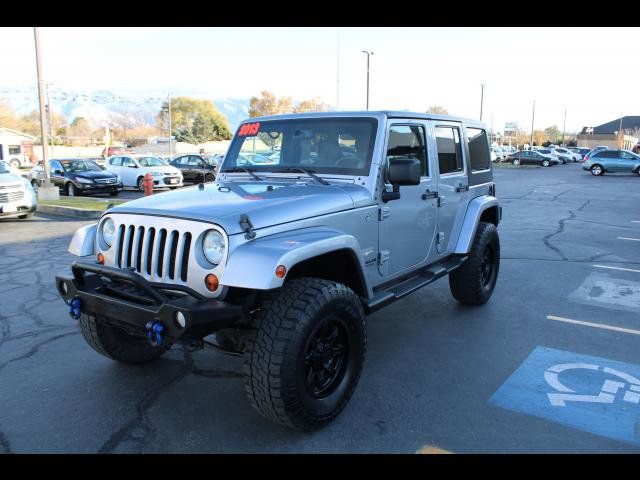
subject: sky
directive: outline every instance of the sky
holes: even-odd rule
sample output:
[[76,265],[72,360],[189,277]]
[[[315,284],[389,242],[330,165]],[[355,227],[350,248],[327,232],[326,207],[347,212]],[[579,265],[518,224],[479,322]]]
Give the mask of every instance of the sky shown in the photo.
[[[533,103],[535,99],[535,129],[556,125],[562,130],[565,108],[567,133],[607,122],[624,115],[640,115],[640,66],[634,53],[640,28],[516,27],[379,28],[351,27],[206,28],[122,27],[40,27],[43,77],[60,89],[87,91],[108,90],[115,94],[141,97],[175,95],[248,98],[265,89],[298,101],[316,96],[340,110],[365,110],[366,100],[366,56],[361,50],[374,51],[370,59],[370,109],[425,111],[430,105],[442,105],[453,115],[479,119],[482,87],[484,83],[483,122],[501,131],[505,122],[517,122],[525,131],[531,128]],[[31,27],[0,28],[0,91],[37,85],[33,31]]]

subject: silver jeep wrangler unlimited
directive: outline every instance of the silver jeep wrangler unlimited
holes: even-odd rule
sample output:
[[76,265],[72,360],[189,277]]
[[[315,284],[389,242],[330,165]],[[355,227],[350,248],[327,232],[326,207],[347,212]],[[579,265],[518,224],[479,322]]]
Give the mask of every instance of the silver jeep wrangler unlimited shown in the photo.
[[407,295],[447,274],[453,298],[464,304],[480,305],[490,300],[499,270],[500,248],[497,227],[502,213],[495,195],[486,127],[477,121],[430,114],[385,111],[367,112],[311,113],[253,118],[241,124],[234,137],[214,182],[139,199],[107,210],[97,223],[77,230],[69,251],[91,259],[73,262],[70,273],[56,276],[56,287],[80,325],[85,340],[98,352],[119,362],[140,363],[155,360],[176,343],[195,350],[209,344],[244,357],[244,379],[250,403],[265,417],[288,426],[311,430],[327,425],[345,407],[361,376],[366,348],[365,315]]

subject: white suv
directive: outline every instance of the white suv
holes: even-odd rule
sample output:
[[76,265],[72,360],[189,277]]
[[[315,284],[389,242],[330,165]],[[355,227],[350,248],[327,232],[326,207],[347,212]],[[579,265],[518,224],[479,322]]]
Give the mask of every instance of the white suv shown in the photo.
[[124,187],[135,187],[144,192],[144,177],[146,173],[152,173],[154,188],[170,188],[172,189],[183,186],[183,176],[179,169],[167,164],[162,158],[155,156],[133,155],[116,155],[108,158],[105,167],[108,171],[114,172],[119,175]]

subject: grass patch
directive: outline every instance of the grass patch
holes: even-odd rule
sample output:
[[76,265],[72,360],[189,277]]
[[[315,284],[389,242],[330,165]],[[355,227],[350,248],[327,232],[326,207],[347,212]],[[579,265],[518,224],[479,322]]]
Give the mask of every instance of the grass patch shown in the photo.
[[535,165],[522,165],[516,166],[511,163],[495,162],[492,164],[494,169],[495,168],[502,168],[521,169],[519,168],[526,169],[539,168],[543,168],[543,167]]
[[70,198],[62,198],[58,200],[54,200],[38,201],[39,204],[45,205],[58,206],[71,207],[99,211],[107,210],[106,209],[109,204],[119,205],[118,204],[126,203],[126,200],[106,199],[89,199],[74,197]]

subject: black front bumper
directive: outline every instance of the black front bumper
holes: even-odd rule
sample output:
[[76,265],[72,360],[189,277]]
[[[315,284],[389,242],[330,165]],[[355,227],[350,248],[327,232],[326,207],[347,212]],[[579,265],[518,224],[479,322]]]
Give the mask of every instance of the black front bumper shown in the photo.
[[[208,299],[188,288],[178,285],[159,284],[149,282],[140,275],[132,271],[113,268],[94,263],[76,261],[72,264],[71,273],[56,275],[56,288],[67,304],[76,298],[80,299],[80,311],[106,319],[107,323],[124,328],[132,334],[146,335],[145,326],[150,322],[160,322],[164,328],[163,335],[173,342],[190,343],[221,329],[231,327],[243,318],[241,306],[213,299]],[[177,312],[181,312],[186,320],[184,327],[180,326],[176,319]]]

